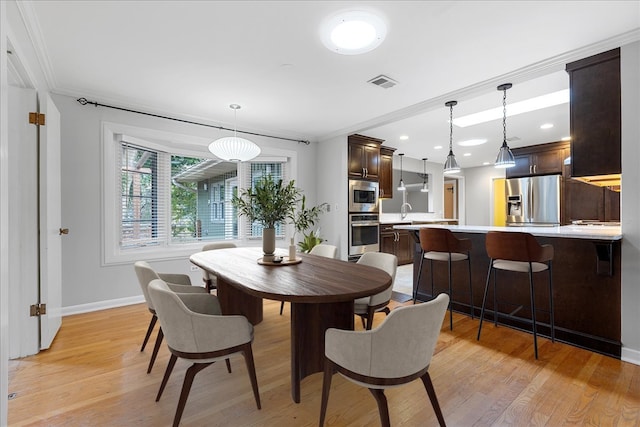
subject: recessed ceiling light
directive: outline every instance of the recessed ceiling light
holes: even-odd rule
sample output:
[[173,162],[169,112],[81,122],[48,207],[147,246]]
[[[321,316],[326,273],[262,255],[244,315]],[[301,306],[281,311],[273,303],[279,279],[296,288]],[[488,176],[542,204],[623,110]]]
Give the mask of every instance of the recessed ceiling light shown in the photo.
[[[510,104],[507,109],[507,115],[508,117],[545,108],[570,102],[569,101],[569,90],[567,89],[532,98],[522,101]],[[503,106],[460,117],[453,120],[453,122],[456,126],[465,127],[496,120],[503,117]]]
[[481,145],[487,142],[487,139],[469,139],[471,140],[459,141],[456,145],[463,146],[474,146]]
[[407,140],[410,138],[406,135],[403,135],[399,137],[399,139],[405,141],[403,140]]
[[439,150],[443,148],[443,146],[439,145],[435,146],[434,145],[434,149]]
[[483,162],[482,165],[489,165],[492,163],[488,162]]
[[321,27],[321,39],[324,45],[330,50],[337,53],[347,55],[354,55],[368,52],[378,47],[384,40],[386,36],[386,25],[382,18],[370,12],[360,11],[349,11],[347,12],[342,12],[332,16],[325,20]]
[[571,137],[570,136],[566,136],[560,139],[563,141],[570,141],[571,139]]
[[540,129],[549,129],[554,127],[554,125],[550,123],[545,123],[540,126]]
[[471,156],[471,153],[464,153],[463,155],[464,157],[468,157]]

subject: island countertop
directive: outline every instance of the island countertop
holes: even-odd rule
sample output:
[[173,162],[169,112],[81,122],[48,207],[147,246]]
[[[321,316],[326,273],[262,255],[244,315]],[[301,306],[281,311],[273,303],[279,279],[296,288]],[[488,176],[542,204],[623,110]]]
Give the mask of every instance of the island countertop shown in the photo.
[[447,228],[454,232],[469,233],[486,233],[490,231],[522,232],[529,233],[537,237],[568,238],[611,241],[617,241],[622,239],[622,232],[620,226],[580,225],[552,226],[535,226],[531,227],[521,226],[502,227],[498,226],[451,225],[427,224],[417,224],[413,225],[395,225],[394,229],[414,230],[415,231],[425,227],[430,227]]

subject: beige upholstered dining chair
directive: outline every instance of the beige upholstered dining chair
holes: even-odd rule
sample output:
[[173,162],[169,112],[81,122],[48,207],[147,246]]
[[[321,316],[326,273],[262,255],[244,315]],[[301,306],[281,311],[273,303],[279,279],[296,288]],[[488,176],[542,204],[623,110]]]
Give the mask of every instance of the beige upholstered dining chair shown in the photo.
[[[179,425],[194,378],[197,373],[215,362],[240,353],[244,356],[257,407],[261,409],[260,399],[251,344],[253,340],[253,327],[243,315],[221,315],[219,304],[216,296],[210,295],[205,299],[193,294],[183,294],[172,292],[164,281],[157,279],[149,283],[149,293],[164,332],[171,356],[155,401],[160,399],[177,359],[181,358],[193,362],[186,372],[174,419],[173,426]],[[216,316],[202,312],[217,312]]]
[[372,296],[356,299],[354,303],[354,313],[361,317],[364,327],[369,331],[372,327],[374,314],[378,311],[384,311],[388,316],[389,312],[388,305],[391,299],[397,267],[397,258],[395,255],[381,252],[365,252],[356,263],[378,268],[389,274],[392,280],[390,286],[385,290]]
[[[187,293],[207,293],[205,288],[191,285],[190,277],[184,274],[166,273],[158,273],[145,261],[139,261],[134,264],[134,269],[146,303],[149,310],[152,315],[140,352],[144,351],[157,320],[155,309],[148,293],[148,284],[155,279],[161,279],[168,283],[171,289],[176,292]],[[159,349],[163,339],[163,333],[162,328],[159,328],[156,340],[148,368],[147,373],[150,373],[154,364]]]
[[[237,247],[235,243],[231,242],[223,241],[214,242],[208,243],[203,246],[202,251],[216,250],[218,249],[233,248]],[[203,280],[205,287],[209,292],[217,287],[216,282],[217,279],[215,275],[203,269],[202,271],[203,275]]]
[[323,426],[326,413],[332,377],[336,371],[352,382],[368,388],[377,401],[382,427],[390,426],[389,413],[384,389],[394,387],[421,378],[433,407],[440,426],[446,426],[428,370],[441,328],[449,300],[448,294],[441,294],[430,302],[395,308],[378,327],[369,331],[350,331],[331,328],[325,332],[325,366],[319,426]]
[[[318,244],[313,247],[308,253],[311,254],[320,256],[328,258],[336,258],[337,254],[337,247],[333,245],[327,244]],[[280,315],[282,315],[284,306],[284,302],[282,300],[280,310]]]

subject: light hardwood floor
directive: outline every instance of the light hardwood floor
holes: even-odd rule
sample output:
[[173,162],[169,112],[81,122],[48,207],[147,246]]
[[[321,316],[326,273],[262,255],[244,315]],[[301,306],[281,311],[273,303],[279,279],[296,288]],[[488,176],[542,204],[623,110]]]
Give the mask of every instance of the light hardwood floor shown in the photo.
[[[532,335],[487,323],[480,343],[475,339],[479,320],[454,314],[454,331],[448,331],[448,317],[442,330],[430,372],[448,426],[563,426],[640,426],[640,367],[564,344],[541,339],[539,344],[540,360],[533,359]],[[144,304],[66,317],[51,349],[34,356],[10,362],[9,391],[18,394],[9,403],[9,426],[162,426],[171,425],[187,362],[179,361],[160,402],[156,403],[155,398],[169,355],[164,346],[151,374],[146,373],[153,340],[144,352],[138,351],[150,316]],[[265,320],[256,327],[253,348],[263,410],[257,410],[242,358],[232,358],[233,373],[228,375],[224,363],[211,365],[196,377],[182,420],[183,426],[314,426],[318,424],[322,379],[322,374],[315,374],[302,381],[302,403],[294,404],[290,396],[289,319],[287,305],[283,316],[278,316],[279,302],[265,301]],[[326,426],[364,426],[379,425],[376,403],[370,393],[336,375],[331,389]],[[437,423],[422,383],[418,380],[387,392],[393,426],[429,426]],[[376,323],[385,316],[376,315]]]

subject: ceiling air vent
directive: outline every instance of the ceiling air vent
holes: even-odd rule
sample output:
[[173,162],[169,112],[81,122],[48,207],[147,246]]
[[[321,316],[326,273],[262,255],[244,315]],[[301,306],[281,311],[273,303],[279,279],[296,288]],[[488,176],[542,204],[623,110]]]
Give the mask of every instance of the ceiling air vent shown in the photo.
[[377,86],[387,89],[392,87],[396,85],[398,83],[392,79],[388,77],[383,75],[380,75],[368,81],[368,83],[371,83]]
[[521,140],[522,139],[516,136],[512,136],[512,137],[507,138],[507,142],[516,142]]

